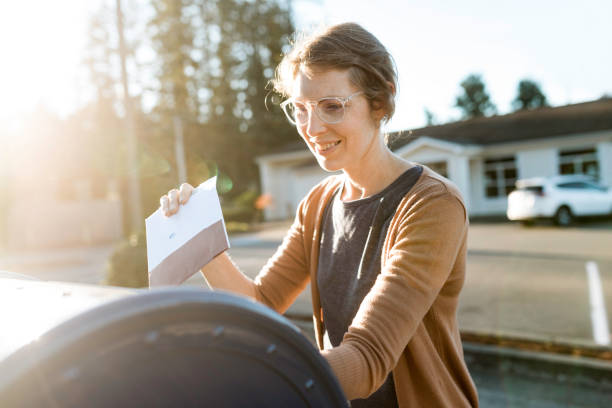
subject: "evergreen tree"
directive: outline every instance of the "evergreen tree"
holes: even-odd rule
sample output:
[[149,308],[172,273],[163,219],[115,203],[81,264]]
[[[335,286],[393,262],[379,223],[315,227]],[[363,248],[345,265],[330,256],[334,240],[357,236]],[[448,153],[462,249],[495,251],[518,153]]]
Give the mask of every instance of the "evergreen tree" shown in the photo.
[[[83,62],[95,91],[93,100],[66,120],[66,125],[70,134],[78,135],[72,144],[82,145],[78,156],[83,163],[81,167],[93,180],[94,194],[98,196],[106,195],[109,187],[117,188],[123,202],[124,224],[124,231],[130,231],[128,199],[131,186],[129,185],[130,167],[128,163],[128,150],[126,137],[126,127],[122,117],[125,113],[121,94],[120,63],[118,52],[118,38],[116,9],[103,3],[101,7],[91,18],[88,34],[87,54]],[[134,96],[134,90],[138,91],[142,89],[142,82],[136,57],[140,42],[134,39],[142,36],[142,29],[134,18],[137,10],[132,7],[124,7],[124,22],[126,38],[126,55],[128,59],[128,67],[131,71],[130,79],[132,112],[138,148],[137,163],[140,175],[140,182],[142,214],[150,214],[158,205],[158,197],[176,184],[171,172],[167,157],[172,147],[166,145],[166,138],[158,137],[157,128],[151,119],[152,115],[145,115],[139,95]]]
[[295,139],[295,132],[276,105],[266,109],[266,85],[270,79],[293,30],[288,3],[274,0],[154,0],[154,15],[149,24],[159,63],[157,73],[159,98],[155,113],[161,133],[172,134],[166,117],[178,113],[184,119],[186,148],[190,174],[195,170],[195,176],[189,178],[192,183],[201,182],[202,167],[217,168],[233,182],[235,193],[258,187],[258,177],[254,157]]
[[527,79],[523,79],[518,83],[517,95],[513,102],[513,106],[515,110],[525,110],[538,108],[548,106],[546,97],[541,90],[539,85],[537,82]]
[[212,64],[219,69],[212,69],[210,106],[211,122],[217,130],[215,143],[220,149],[220,167],[226,170],[239,187],[245,188],[258,182],[254,157],[294,140],[296,132],[286,121],[279,108],[270,104],[266,108],[267,86],[281,57],[283,47],[287,45],[290,35],[293,31],[288,4],[272,0],[244,1],[240,0],[216,1],[216,7],[201,8],[207,12],[203,19],[209,29],[218,34],[217,41],[214,45]]
[[194,76],[198,65],[193,57],[194,45],[193,19],[196,9],[192,0],[151,0],[154,14],[149,24],[151,35],[152,44],[157,55],[158,65],[156,75],[158,96],[159,100],[157,106],[158,112],[174,114],[178,112],[184,117],[192,119],[197,110],[197,89]]
[[426,126],[434,126],[436,123],[436,119],[434,113],[427,108],[424,108],[424,113],[426,121]]
[[82,136],[92,148],[90,164],[95,167],[98,177],[117,178],[121,176],[120,168],[126,168],[123,164],[124,158],[121,154],[124,144],[120,119],[116,111],[118,100],[116,92],[116,88],[119,84],[116,49],[116,39],[114,34],[115,12],[104,4],[91,18],[88,36],[88,45],[84,63],[87,69],[91,83],[95,89],[95,98],[90,104],[74,114],[70,119],[72,126],[81,128]]
[[462,94],[456,98],[455,106],[462,110],[464,118],[472,118],[485,116],[496,113],[496,107],[491,101],[481,76],[476,74],[471,74],[465,79],[460,84],[463,90]]

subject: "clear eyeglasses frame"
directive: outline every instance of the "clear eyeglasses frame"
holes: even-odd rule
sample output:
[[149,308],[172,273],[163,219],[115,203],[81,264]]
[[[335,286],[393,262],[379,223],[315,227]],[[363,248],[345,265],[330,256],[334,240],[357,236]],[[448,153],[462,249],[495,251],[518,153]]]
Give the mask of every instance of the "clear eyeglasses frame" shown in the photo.
[[302,126],[308,122],[310,113],[308,106],[314,107],[313,110],[320,120],[328,124],[336,124],[341,122],[344,118],[346,111],[346,104],[354,97],[364,93],[360,91],[345,97],[325,97],[315,101],[306,102],[298,101],[293,98],[288,99],[281,103],[280,106],[284,112],[288,120],[294,125]]

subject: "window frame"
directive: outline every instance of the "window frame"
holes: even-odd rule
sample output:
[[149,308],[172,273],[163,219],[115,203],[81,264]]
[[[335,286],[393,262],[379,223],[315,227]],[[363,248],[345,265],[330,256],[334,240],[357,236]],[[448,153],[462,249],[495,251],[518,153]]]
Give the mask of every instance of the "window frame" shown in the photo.
[[[558,152],[558,174],[563,175],[582,174],[590,176],[597,180],[600,178],[600,166],[597,149],[596,147],[585,147],[583,148],[579,148],[560,150]],[[572,171],[567,171],[567,166],[572,165]],[[589,171],[590,168],[595,168],[594,172]]]
[[[516,155],[509,156],[504,156],[485,158],[483,160],[484,194],[486,199],[494,199],[507,197],[515,188],[515,183],[519,178]],[[508,177],[506,173],[509,169],[514,172],[514,176]],[[489,189],[494,189],[497,193],[496,195],[490,194]],[[488,173],[493,173],[494,177],[490,178]]]

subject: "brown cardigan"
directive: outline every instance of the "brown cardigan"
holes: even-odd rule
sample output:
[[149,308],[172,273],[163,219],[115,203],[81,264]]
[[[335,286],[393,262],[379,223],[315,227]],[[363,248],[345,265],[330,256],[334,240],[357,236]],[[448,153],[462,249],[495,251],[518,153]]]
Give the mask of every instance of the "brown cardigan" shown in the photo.
[[328,200],[342,181],[341,176],[332,176],[315,186],[299,206],[295,220],[281,246],[255,279],[257,299],[282,314],[310,281],[311,286],[314,326],[318,346],[334,371],[348,399],[365,398],[378,389],[392,370],[399,407],[478,407],[478,399],[475,387],[465,364],[456,318],[458,298],[465,279],[466,249],[468,222],[464,204],[456,187],[424,166],[424,171],[417,182],[400,203],[391,221],[383,247],[380,274],[364,299],[340,346],[323,351],[322,315],[316,277],[322,215]]

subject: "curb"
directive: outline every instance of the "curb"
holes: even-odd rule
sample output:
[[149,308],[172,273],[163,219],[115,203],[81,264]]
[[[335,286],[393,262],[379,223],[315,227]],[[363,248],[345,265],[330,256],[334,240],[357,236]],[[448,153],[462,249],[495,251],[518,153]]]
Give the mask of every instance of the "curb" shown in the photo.
[[542,336],[505,332],[497,332],[493,333],[465,330],[461,330],[460,333],[463,344],[468,343],[474,346],[479,345],[483,347],[489,346],[503,349],[535,354],[541,354],[545,353],[549,355],[568,358],[587,358],[599,361],[605,361],[612,369],[612,348],[605,346],[579,340],[562,338],[551,338]]

